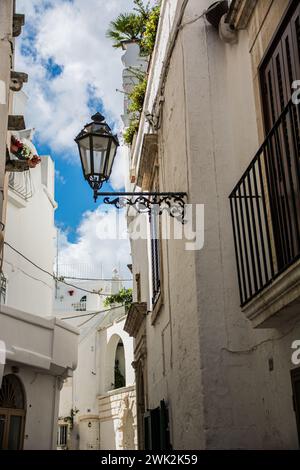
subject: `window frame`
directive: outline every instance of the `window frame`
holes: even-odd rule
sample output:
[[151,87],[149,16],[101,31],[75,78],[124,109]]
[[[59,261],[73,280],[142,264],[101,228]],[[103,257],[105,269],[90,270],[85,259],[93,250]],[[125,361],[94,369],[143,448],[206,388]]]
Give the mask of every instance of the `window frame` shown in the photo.
[[[68,424],[62,423],[58,425],[57,442],[57,447],[67,448],[68,436]],[[62,435],[65,439],[65,443],[62,443]],[[63,435],[62,432],[62,428],[64,428]]]

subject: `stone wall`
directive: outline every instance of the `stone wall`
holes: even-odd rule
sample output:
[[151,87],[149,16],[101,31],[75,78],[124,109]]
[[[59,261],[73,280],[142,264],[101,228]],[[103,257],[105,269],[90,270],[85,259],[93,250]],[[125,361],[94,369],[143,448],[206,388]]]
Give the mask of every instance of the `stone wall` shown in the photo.
[[100,450],[133,450],[137,448],[136,429],[136,398],[135,387],[131,386],[115,390],[98,397],[100,430]]

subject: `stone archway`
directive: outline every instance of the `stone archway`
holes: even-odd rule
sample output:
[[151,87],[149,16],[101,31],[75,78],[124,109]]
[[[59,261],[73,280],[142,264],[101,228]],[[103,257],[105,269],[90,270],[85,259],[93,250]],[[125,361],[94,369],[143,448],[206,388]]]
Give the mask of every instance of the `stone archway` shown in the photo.
[[126,386],[126,364],[125,349],[124,344],[122,338],[118,334],[114,334],[110,339],[107,346],[106,357],[106,376],[105,385],[106,391],[112,390]]

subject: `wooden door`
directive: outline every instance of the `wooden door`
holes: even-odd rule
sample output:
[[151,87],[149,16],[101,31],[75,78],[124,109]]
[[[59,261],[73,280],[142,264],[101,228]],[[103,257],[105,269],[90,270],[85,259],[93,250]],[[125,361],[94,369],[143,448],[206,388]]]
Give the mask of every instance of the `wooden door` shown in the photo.
[[9,409],[0,408],[0,450],[21,450],[23,447],[23,438],[24,430],[25,414],[24,410]]

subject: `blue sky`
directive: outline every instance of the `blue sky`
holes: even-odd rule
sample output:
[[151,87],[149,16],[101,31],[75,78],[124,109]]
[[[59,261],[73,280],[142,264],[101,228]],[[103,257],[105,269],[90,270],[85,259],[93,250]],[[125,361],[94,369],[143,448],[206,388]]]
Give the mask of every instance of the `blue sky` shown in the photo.
[[[94,203],[92,191],[83,178],[77,147],[73,139],[89,120],[91,115],[98,111],[105,115],[114,132],[121,132],[122,125],[120,117],[122,113],[123,95],[115,90],[122,88],[122,52],[113,48],[110,40],[106,38],[106,31],[109,24],[119,13],[132,8],[132,0],[89,0],[89,9],[85,0],[17,0],[17,9],[19,13],[25,13],[26,23],[21,36],[17,40],[16,60],[15,69],[29,74],[29,81],[24,88],[28,101],[25,116],[27,127],[35,128],[34,142],[40,155],[50,155],[55,162],[56,174],[56,188],[55,197],[58,203],[56,214],[56,223],[61,232],[61,257],[64,263],[102,263],[108,271],[115,265],[125,265],[130,262],[128,241],[124,240],[110,241],[98,243],[96,235],[99,231],[99,224],[113,216],[111,207],[101,205],[101,199]],[[120,190],[124,183],[124,148],[120,148],[117,156],[111,181],[112,187],[108,184],[103,187],[106,191]],[[97,256],[93,255],[97,243]]]
[[[56,174],[55,183],[55,197],[58,203],[58,208],[55,213],[55,221],[57,226],[66,232],[68,239],[71,243],[75,243],[78,238],[77,228],[81,222],[82,216],[86,211],[92,210],[102,205],[102,201],[100,197],[95,204],[92,190],[84,179],[81,167],[78,163],[80,159],[75,142],[74,143],[74,161],[73,163],[62,154],[57,151],[53,152],[49,145],[39,141],[39,139],[35,137],[34,142],[39,151],[40,155],[50,155],[55,163]],[[103,191],[112,191],[116,190],[108,183],[103,185]],[[101,107],[98,107],[99,112],[103,111]],[[107,207],[103,204],[103,211]]]

